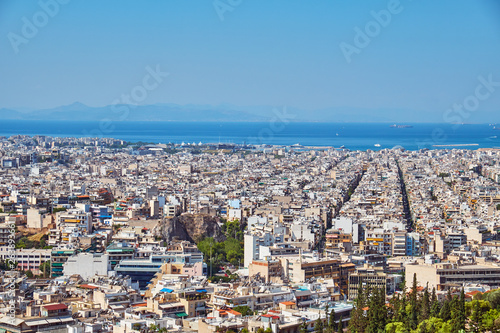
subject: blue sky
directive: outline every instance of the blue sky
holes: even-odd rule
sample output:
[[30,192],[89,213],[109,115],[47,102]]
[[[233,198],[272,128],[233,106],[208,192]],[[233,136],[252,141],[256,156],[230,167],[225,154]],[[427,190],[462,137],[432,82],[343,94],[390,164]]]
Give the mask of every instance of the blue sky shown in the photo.
[[[285,105],[306,109],[319,109],[341,107],[372,109],[386,108],[427,112],[441,112],[454,103],[460,103],[475,91],[479,75],[500,83],[500,4],[493,0],[474,1],[456,0],[400,0],[398,13],[392,14],[390,22],[371,37],[369,43],[347,61],[340,47],[342,42],[355,46],[356,27],[364,31],[368,23],[375,20],[370,11],[388,10],[392,1],[274,0],[216,0],[231,8],[219,16],[212,0],[166,1],[127,1],[68,0],[59,6],[57,13],[44,22],[40,1],[0,1],[0,107],[46,108],[69,104],[78,101],[94,107],[107,105],[140,84],[147,72],[144,68],[158,66],[170,76],[149,93],[143,104],[166,103],[188,104]],[[500,87],[496,87],[486,99],[481,100],[478,110],[487,113],[500,113]],[[38,31],[13,47],[23,36],[24,17],[33,24],[34,16],[41,21]],[[42,4],[57,0],[42,0]]]

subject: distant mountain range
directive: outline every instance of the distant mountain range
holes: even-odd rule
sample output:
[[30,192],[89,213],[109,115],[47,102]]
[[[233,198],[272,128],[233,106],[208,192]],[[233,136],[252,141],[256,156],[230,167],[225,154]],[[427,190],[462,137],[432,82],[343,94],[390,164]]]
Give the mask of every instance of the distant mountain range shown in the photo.
[[[443,112],[424,112],[413,110],[391,109],[371,109],[339,107],[309,111],[291,107],[255,106],[244,107],[225,104],[216,106],[206,105],[183,105],[171,104],[129,105],[123,104],[100,107],[92,107],[76,102],[69,105],[39,110],[4,108],[0,109],[0,119],[25,120],[56,120],[89,121],[109,120],[116,121],[190,121],[263,122],[267,121],[314,122],[380,122],[397,123],[406,122],[443,123]],[[488,113],[491,115],[483,114],[483,119],[474,119],[474,122],[487,122],[498,121],[490,116],[498,118],[497,113]]]
[[120,104],[111,106],[99,107],[91,107],[77,102],[70,105],[47,109],[20,112],[19,110],[0,108],[0,119],[35,120],[61,120],[84,121],[97,121],[102,119],[106,119],[116,121],[234,121],[264,121],[266,119],[257,115],[248,114],[242,111],[224,110],[206,107],[185,106],[170,104],[138,105],[130,105]]

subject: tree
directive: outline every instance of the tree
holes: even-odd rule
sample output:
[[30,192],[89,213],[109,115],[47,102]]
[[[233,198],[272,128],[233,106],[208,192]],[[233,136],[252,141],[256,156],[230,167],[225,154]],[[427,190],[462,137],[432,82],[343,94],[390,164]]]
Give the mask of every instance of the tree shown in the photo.
[[419,311],[417,299],[418,288],[416,274],[415,272],[413,278],[412,289],[410,295],[410,304],[411,308],[410,317],[410,328],[415,330],[418,325],[418,315]]
[[18,249],[22,249],[27,248],[27,246],[23,239],[25,237],[21,238],[15,245],[15,248]]
[[407,302],[407,298],[406,287],[405,287],[402,294],[401,298],[397,297],[395,301],[396,301],[395,307],[393,311],[394,311],[396,317],[394,319],[395,322],[399,322],[406,323],[408,318],[407,307],[408,303]]
[[496,309],[500,308],[500,289],[498,289],[486,293],[483,295],[483,299],[489,302],[492,308]]
[[366,306],[364,293],[361,278],[359,281],[357,297],[354,304],[354,307],[351,313],[351,319],[349,323],[349,331],[354,332],[361,333],[365,331],[367,324],[366,318],[364,312],[364,307]]
[[273,332],[271,328],[269,327],[265,329],[264,332],[265,333],[272,333]]
[[394,323],[389,323],[386,325],[385,332],[390,333],[401,333],[405,332],[406,327],[405,327],[404,323],[400,322],[392,322]]
[[469,326],[472,330],[473,333],[479,333],[480,330],[482,325],[480,308],[479,301],[475,300],[471,302],[471,304],[472,310],[470,316]]
[[[317,333],[323,333],[324,329],[324,325],[323,322],[319,316],[315,323],[314,330]],[[272,333],[272,331],[270,332]]]
[[[326,313],[328,320],[328,327],[331,333],[332,331],[333,333],[335,322],[335,310],[333,309],[332,308],[329,314],[328,313],[328,312]],[[328,311],[328,306],[327,305],[327,310],[325,311]]]
[[435,288],[433,288],[431,298],[431,303],[430,316],[433,317],[438,317],[439,315],[440,310],[441,306],[440,302],[437,299],[436,292]]
[[50,260],[44,262],[40,265],[39,270],[41,271],[44,278],[48,277],[50,274],[51,263]]
[[401,291],[405,289],[406,285],[405,274],[403,274],[402,277],[402,279],[398,286],[399,289],[397,290],[401,290]]
[[53,208],[52,212],[54,213],[67,211],[68,210],[64,207],[55,207],[57,208]]
[[242,316],[246,316],[254,314],[250,307],[246,306],[236,306],[232,309],[242,314]]
[[306,322],[303,322],[300,327],[300,331],[298,332],[303,333],[308,333],[307,326]]
[[500,311],[496,309],[492,309],[483,315],[482,321],[484,329],[487,331],[496,332],[500,332]]
[[337,332],[339,333],[343,333],[344,329],[343,331],[343,320],[342,316],[340,316],[338,324]]
[[384,332],[387,320],[387,308],[385,305],[385,290],[381,288],[375,288],[372,292],[369,299],[368,306],[369,307],[368,314],[368,332]]
[[17,269],[18,263],[19,262],[11,261],[11,260],[7,258],[8,259],[2,260],[4,259],[0,260],[0,270],[8,271]]
[[25,273],[26,276],[31,279],[32,277],[33,279],[34,275],[32,271],[31,270],[27,270]]
[[467,302],[465,306],[466,308],[466,315],[469,319],[469,328],[472,332],[477,333],[483,331],[484,327],[483,322],[483,318],[491,309],[490,303],[486,301],[480,300],[474,300],[470,302]]
[[439,315],[440,318],[445,322],[451,319],[451,305],[452,301],[451,290],[448,290],[448,294],[442,305]]
[[442,320],[442,319],[434,317],[431,318],[420,322],[416,331],[418,333],[422,333],[429,332],[427,333],[440,332],[451,332],[449,329],[449,325]]
[[428,284],[427,284],[420,302],[420,310],[419,321],[422,321],[428,319],[430,315],[430,299],[428,289]]
[[[244,256],[244,251],[243,234],[240,241],[232,237],[228,237],[224,242],[217,242],[213,237],[206,237],[199,240],[197,244],[198,248],[204,255],[204,259],[209,267],[209,274],[212,275],[218,271],[219,267],[228,262],[235,266],[237,266]],[[239,222],[227,222],[231,227],[225,229],[237,234],[236,229],[236,225],[239,229]],[[212,266],[212,272],[210,269]]]
[[466,315],[465,312],[465,301],[464,290],[462,287],[461,293],[459,298],[455,297],[455,301],[453,302],[452,311],[453,320],[452,321],[453,332],[460,332],[461,330],[465,330]]

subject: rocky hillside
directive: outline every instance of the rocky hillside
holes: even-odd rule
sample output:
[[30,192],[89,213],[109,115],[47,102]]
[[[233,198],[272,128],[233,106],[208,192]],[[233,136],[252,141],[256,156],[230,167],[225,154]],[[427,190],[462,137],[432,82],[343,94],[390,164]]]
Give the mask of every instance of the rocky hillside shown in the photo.
[[162,237],[165,241],[180,240],[187,240],[195,243],[204,237],[213,237],[216,241],[221,242],[225,240],[225,237],[219,225],[218,226],[219,219],[212,216],[201,214],[183,214],[183,215],[165,220],[165,221],[160,222],[156,229],[156,235]]

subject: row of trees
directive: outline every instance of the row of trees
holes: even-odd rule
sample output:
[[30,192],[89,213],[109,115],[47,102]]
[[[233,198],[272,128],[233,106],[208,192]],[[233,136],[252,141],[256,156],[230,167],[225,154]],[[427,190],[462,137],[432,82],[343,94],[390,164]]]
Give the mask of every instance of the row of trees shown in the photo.
[[18,265],[18,262],[11,261],[10,259],[0,259],[0,270],[3,271],[8,271],[16,269]]
[[40,249],[51,249],[52,247],[47,244],[48,236],[48,234],[46,234],[41,237],[39,241],[35,240],[30,240],[28,237],[24,236],[19,239],[16,243],[15,247],[17,248],[15,249],[33,249],[31,248]]
[[203,253],[208,266],[213,268],[212,275],[218,272],[221,266],[228,263],[232,264],[234,266],[239,266],[244,256],[244,245],[243,226],[241,225],[239,220],[231,221],[223,220],[223,224],[221,228],[227,239],[223,242],[218,242],[212,237],[206,237],[199,241],[197,244],[198,249]]
[[204,255],[207,265],[212,265],[214,269],[214,273],[217,273],[220,267],[226,263],[230,263],[235,266],[238,266],[244,255],[243,248],[241,242],[235,239],[231,238],[226,239],[224,242],[217,242],[214,238],[210,237],[206,237],[197,244],[198,248]]
[[50,260],[42,263],[39,268],[40,273],[39,275],[35,275],[31,270],[23,271],[21,272],[24,274],[29,278],[46,278],[50,276],[50,269],[51,265]]
[[414,275],[411,291],[395,295],[387,304],[384,289],[365,290],[360,283],[358,290],[358,295],[354,305],[349,326],[349,332],[368,333],[386,332],[393,333],[427,333],[436,332],[441,333],[478,332],[500,332],[500,290],[485,295],[480,294],[470,302],[466,302],[463,288],[459,295],[452,295],[451,289],[443,300],[439,300],[434,289],[425,288],[419,292],[417,284],[416,275]]

